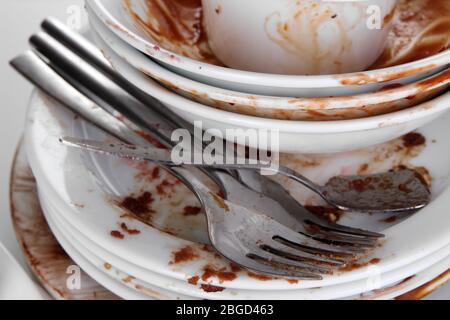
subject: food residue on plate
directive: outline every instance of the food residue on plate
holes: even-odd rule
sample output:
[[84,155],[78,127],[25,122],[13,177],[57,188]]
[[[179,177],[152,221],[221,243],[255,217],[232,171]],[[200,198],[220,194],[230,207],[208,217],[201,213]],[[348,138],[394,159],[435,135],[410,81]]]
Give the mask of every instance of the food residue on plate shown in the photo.
[[[203,14],[200,0],[185,1],[169,0],[162,1],[152,0],[147,0],[143,2],[146,16],[142,16],[137,13],[129,0],[125,0],[124,4],[135,24],[139,28],[158,44],[150,48],[152,52],[157,52],[161,53],[160,46],[172,52],[194,59],[218,65],[222,65],[212,52],[208,44],[207,34],[203,29],[202,18]],[[168,52],[166,56],[171,59],[178,59],[175,55]]]
[[370,265],[374,265],[380,263],[381,261],[382,260],[378,258],[374,258],[367,262],[361,263],[355,262],[351,262],[340,268],[339,267],[339,271],[342,271],[347,272],[356,270]]
[[266,275],[251,272],[247,272],[247,275],[252,278],[256,279],[260,281],[267,281],[274,280],[274,277]]
[[138,216],[139,216],[153,212],[151,208],[150,207],[151,204],[154,200],[152,194],[147,191],[136,197],[130,196],[124,198],[119,204],[119,206]]
[[183,215],[186,216],[194,216],[200,213],[202,209],[203,208],[196,206],[185,206],[183,210]]
[[140,230],[134,229],[130,229],[126,223],[121,223],[120,226],[123,231],[130,235],[136,235],[141,233]]
[[412,132],[407,134],[402,137],[404,147],[409,148],[418,146],[425,145],[426,141],[426,138],[421,134],[416,132]]
[[226,269],[228,268],[215,268],[214,266],[208,265],[203,268],[203,273],[201,277],[202,280],[205,281],[209,280],[211,278],[216,278],[218,279],[220,283],[222,283],[226,281],[231,281],[236,280],[237,276],[236,272],[230,271]]
[[156,191],[158,195],[162,196],[166,196],[170,197],[175,187],[181,183],[179,180],[171,179],[172,180],[166,179],[164,179],[161,183],[156,186]]
[[128,276],[124,278],[123,277],[122,282],[127,283],[129,283],[136,279],[136,278],[132,276]]
[[385,219],[381,220],[382,222],[389,223],[393,223],[397,221],[398,219],[398,217],[396,216],[392,216],[390,217],[389,217]]
[[212,293],[216,292],[220,292],[226,289],[223,287],[216,286],[208,284],[203,284],[199,287],[206,292]]
[[197,285],[200,278],[199,276],[193,276],[189,278],[188,277],[187,282],[192,285]]
[[186,246],[172,253],[173,257],[172,262],[171,260],[170,264],[177,264],[191,261],[196,259],[199,258],[199,255],[193,247],[189,246]]
[[120,239],[121,239],[121,240],[125,238],[124,234],[121,233],[121,232],[117,230],[114,230],[110,232],[110,235],[115,238]]
[[316,206],[306,205],[305,208],[306,209],[319,217],[326,219],[326,220],[331,223],[337,223],[344,213],[344,212],[336,208],[330,207],[320,206]]

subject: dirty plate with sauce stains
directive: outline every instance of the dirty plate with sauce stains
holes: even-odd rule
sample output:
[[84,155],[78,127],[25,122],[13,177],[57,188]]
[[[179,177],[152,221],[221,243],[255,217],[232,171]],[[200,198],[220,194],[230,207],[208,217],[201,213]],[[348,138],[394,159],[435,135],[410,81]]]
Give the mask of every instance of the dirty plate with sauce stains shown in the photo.
[[[191,278],[187,281],[178,281],[168,277],[164,277],[130,264],[122,260],[113,253],[101,249],[94,243],[85,238],[60,217],[60,210],[70,210],[69,207],[56,210],[50,202],[51,196],[45,198],[41,191],[40,197],[47,219],[52,221],[53,229],[57,233],[63,234],[63,241],[69,241],[74,248],[99,269],[126,286],[137,289],[144,295],[160,299],[188,299],[192,298],[215,299],[332,299],[345,298],[349,295],[359,294],[366,299],[372,298],[395,297],[396,292],[403,293],[432,279],[447,268],[450,250],[449,246],[416,262],[411,266],[406,266],[381,275],[377,275],[373,279],[377,283],[371,283],[367,279],[328,287],[307,289],[277,291],[257,290],[237,290],[227,288],[221,291],[209,292],[200,286],[194,286],[191,282],[195,280],[201,282],[200,278],[196,280]],[[271,281],[270,277],[259,276],[254,274],[255,281]],[[383,291],[365,292],[372,288],[383,287]],[[223,283],[226,288],[225,271],[222,276]],[[243,272],[234,270],[236,277]],[[230,271],[228,278],[232,277]],[[126,274],[122,271],[117,270],[126,270]],[[425,269],[431,266],[431,270]],[[420,278],[417,274],[423,274]],[[204,276],[208,275],[205,271]]]
[[[421,81],[406,85],[399,84],[388,86],[378,91],[352,96],[302,98],[253,95],[218,88],[200,83],[180,76],[162,67],[133,48],[129,46],[102,24],[87,6],[90,16],[91,29],[96,43],[114,67],[117,60],[122,59],[138,70],[156,80],[168,88],[189,99],[208,106],[236,113],[275,119],[294,120],[335,120],[361,118],[397,111],[416,105],[442,93],[450,85],[450,71],[445,71]],[[134,83],[136,79],[128,77],[129,82]]]
[[[321,153],[342,152],[358,149],[388,141],[416,129],[437,118],[450,108],[450,94],[447,92],[433,99],[409,108],[381,115],[357,119],[318,121],[285,120],[256,117],[211,107],[186,98],[166,88],[132,66],[110,49],[110,54],[104,51],[118,73],[130,80],[139,88],[162,102],[170,109],[189,122],[201,121],[204,129],[214,129],[213,132],[221,131],[224,137],[227,129],[260,130],[272,130],[279,133],[279,151],[289,153]],[[412,99],[417,102],[429,98],[449,85],[437,84],[437,88],[409,99],[401,99],[394,102],[394,111]],[[350,117],[367,116],[368,111],[364,106],[360,108],[341,109]],[[316,110],[307,110],[310,117],[328,117]],[[287,118],[296,118],[297,113],[304,114],[305,112],[292,111]],[[227,108],[236,111],[236,106],[228,105]],[[447,77],[447,73],[443,72],[439,77]],[[86,36],[92,38],[93,34],[87,32]],[[381,104],[377,107],[386,108],[385,104]],[[250,141],[251,147],[259,148]],[[330,109],[331,113],[339,109]],[[252,113],[257,108],[251,107]]]
[[[225,68],[211,52],[206,35],[202,29],[201,0],[190,1],[191,6],[187,7],[177,1],[135,0],[110,1],[104,0],[88,0],[87,3],[106,26],[129,45],[176,73],[199,82],[226,89],[254,94],[278,96],[311,97],[350,95],[378,90],[387,85],[412,83],[442,70],[450,63],[449,39],[450,5],[447,0],[401,0],[394,21],[394,27],[389,36],[387,47],[377,63],[370,70],[355,73],[318,76],[294,76],[258,73]],[[165,15],[157,15],[162,11],[172,13]],[[160,25],[169,26],[161,29]]]
[[[212,135],[219,129],[226,138],[226,129],[258,130],[279,132],[279,151],[290,153],[327,153],[353,150],[388,141],[414,130],[437,118],[450,109],[450,93],[446,92],[433,99],[409,108],[381,115],[358,119],[326,121],[302,121],[271,119],[240,114],[215,108],[190,100],[167,89],[133,67],[112,52],[108,57],[119,74],[132,81],[137,87],[159,100],[170,109],[189,122],[201,122],[204,130],[213,128]],[[251,138],[249,142],[251,147],[259,148]],[[310,113],[316,114],[318,111],[309,110]]]
[[[413,264],[382,274],[374,273],[373,284],[367,279],[336,285],[318,288],[291,290],[275,290],[277,291],[231,289],[227,287],[227,281],[231,281],[243,274],[244,270],[225,271],[214,273],[213,269],[204,272],[202,276],[197,279],[192,277],[185,281],[159,275],[131,264],[112,253],[104,250],[71,227],[69,222],[61,218],[60,210],[70,210],[70,208],[52,208],[51,194],[45,196],[41,193],[40,197],[47,219],[52,220],[53,225],[65,236],[78,251],[100,268],[118,281],[123,283],[128,287],[147,288],[148,291],[142,293],[158,299],[186,299],[190,298],[205,299],[340,299],[359,294],[365,298],[391,296],[397,292],[402,293],[407,292],[409,288],[414,288],[432,279],[437,270],[441,273],[448,267],[450,246],[423,258]],[[199,283],[207,276],[218,276],[224,283],[214,292],[210,292],[200,285],[194,285],[193,281]],[[268,282],[273,281],[271,277],[249,273],[256,281]],[[370,292],[371,288],[390,288],[385,292]],[[414,276],[417,278],[412,281],[405,281],[401,287],[396,284]],[[122,272],[110,272],[114,265],[114,270],[126,270],[127,276]],[[425,273],[428,277],[417,277],[417,273]],[[429,266],[433,266],[434,273],[428,272]],[[181,259],[181,251],[179,251],[177,259]],[[189,250],[184,249],[186,256]],[[446,264],[445,269],[441,264]],[[177,260],[176,254],[173,259]]]
[[[53,212],[45,204],[47,219],[53,221],[54,234],[50,230],[45,221],[37,197],[36,182],[25,158],[24,149],[20,147],[14,160],[14,167],[11,179],[13,187],[11,197],[14,208],[12,215],[15,222],[16,231],[23,244],[32,247],[32,254],[28,258],[35,274],[45,283],[45,287],[55,294],[57,298],[70,299],[114,299],[115,296],[107,292],[89,278],[83,278],[83,290],[69,291],[65,285],[67,276],[63,260],[68,265],[83,265],[83,269],[88,270],[94,276],[102,281],[104,285],[124,298],[143,299],[153,298],[162,299],[170,298],[154,286],[175,290],[179,294],[186,292],[194,297],[199,290],[203,298],[226,298],[231,294],[231,299],[237,299],[237,292],[230,290],[208,293],[186,281],[176,281],[168,278],[161,281],[149,276],[149,272],[145,270],[145,276],[142,280],[152,283],[137,284],[136,279],[139,271],[135,271],[137,267],[118,260],[115,255],[102,250],[95,243],[87,241],[79,232],[74,238],[76,229],[67,228],[70,223],[63,223],[59,225],[55,222],[62,217],[59,212]],[[448,267],[448,262],[444,260],[427,269],[381,289],[344,299],[386,299],[396,297],[401,294],[408,294],[407,298],[420,298],[448,280],[444,272]],[[289,298],[305,299],[342,297],[344,293],[349,292],[350,283],[343,286],[334,286],[296,291],[294,296],[289,290]],[[53,235],[58,234],[61,244],[65,243],[65,251],[52,249],[52,259],[49,263],[42,255],[48,255],[49,248],[59,246]],[[379,286],[386,282],[394,282],[392,274],[410,274],[402,270],[397,270],[381,277]],[[419,263],[415,263],[413,268],[423,268],[419,265],[424,261],[428,264],[435,259],[434,254],[425,258]],[[260,293],[256,297],[254,292],[244,294],[240,291],[239,298],[262,298]],[[368,286],[364,281],[360,281],[359,285],[352,283],[352,287],[360,291]],[[420,286],[419,293],[412,295],[409,291]],[[45,243],[32,238],[37,235],[46,239]],[[115,267],[127,270],[130,274],[125,274]],[[99,274],[98,269],[106,273],[109,277]],[[62,210],[72,210],[69,204],[66,208],[58,208]],[[66,252],[72,256],[76,262],[67,257]],[[48,198],[55,198],[55,194],[49,194]],[[132,293],[130,287],[140,294]],[[43,189],[40,185],[42,201]],[[431,285],[426,282],[431,281]]]
[[[409,265],[445,248],[450,243],[449,216],[444,209],[449,205],[450,154],[447,144],[449,114],[418,132],[378,146],[353,152],[318,156],[282,155],[282,162],[318,183],[325,183],[331,176],[378,172],[405,166],[415,168],[431,186],[433,199],[430,205],[412,216],[367,215],[360,213],[344,214],[327,210],[317,212],[334,221],[340,218],[340,223],[353,226],[359,226],[386,234],[386,240],[367,258],[319,281],[294,281],[290,279],[269,279],[239,270],[212,250],[209,246],[204,217],[194,196],[174,178],[148,163],[129,162],[119,159],[69,150],[58,142],[59,136],[75,136],[92,139],[108,139],[102,133],[60,107],[54,101],[39,93],[32,96],[28,118],[25,139],[28,159],[39,185],[45,187],[48,193],[56,195],[59,207],[70,206],[71,210],[61,210],[60,215],[75,230],[104,250],[112,253],[131,264],[158,275],[201,287],[203,291],[250,290],[298,290],[344,284],[367,279],[374,267],[380,273],[389,272]],[[301,202],[317,210],[322,204],[312,195],[286,181],[281,181]]]

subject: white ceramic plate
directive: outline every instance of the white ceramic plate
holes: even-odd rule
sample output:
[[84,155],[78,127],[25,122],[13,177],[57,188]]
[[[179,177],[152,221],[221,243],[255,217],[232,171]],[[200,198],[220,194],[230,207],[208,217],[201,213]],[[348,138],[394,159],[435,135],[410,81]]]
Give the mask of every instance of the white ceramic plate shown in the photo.
[[[433,73],[450,63],[450,51],[448,50],[428,58],[403,65],[360,73],[326,76],[297,76],[275,75],[249,72],[231,69],[200,62],[174,53],[164,49],[152,41],[145,32],[136,26],[129,14],[122,1],[100,0],[87,0],[87,4],[91,6],[97,16],[118,36],[127,43],[175,72],[192,79],[215,86],[236,91],[275,96],[326,96],[347,95],[373,91],[391,83],[410,83]],[[138,15],[145,21],[147,16],[142,0],[131,0],[131,5]],[[361,82],[361,85],[349,85]]]
[[[135,68],[156,80],[167,87],[189,99],[209,106],[236,113],[275,119],[294,120],[334,120],[362,118],[397,111],[420,103],[444,91],[450,82],[450,71],[435,75],[425,80],[404,86],[398,86],[392,89],[351,96],[319,98],[315,97],[311,98],[278,97],[253,95],[218,88],[200,83],[178,75],[162,67],[134,48],[129,46],[106,27],[92,12],[87,5],[90,18],[91,29],[96,42],[106,56],[111,56],[114,52]],[[435,85],[429,85],[434,81]]]
[[[229,265],[226,261],[203,249],[203,245],[186,239],[198,239],[198,232],[185,232],[182,239],[135,221],[132,224],[141,231],[140,235],[119,240],[109,235],[110,231],[117,229],[123,212],[113,205],[110,197],[114,195],[127,195],[135,191],[140,187],[135,178],[136,172],[116,159],[104,158],[95,162],[89,162],[77,152],[67,149],[58,143],[58,136],[83,133],[90,138],[103,138],[101,134],[77,119],[69,112],[60,108],[49,99],[36,94],[32,98],[26,133],[26,145],[29,161],[37,180],[48,185],[50,190],[59,196],[62,202],[73,205],[73,210],[62,212],[67,220],[78,230],[101,247],[116,254],[133,264],[171,278],[186,280],[190,277],[202,274],[205,262],[225,266]],[[444,191],[448,184],[450,175],[448,166],[450,154],[444,138],[448,133],[447,119],[444,118],[428,127],[427,139],[437,139],[437,143],[431,143],[420,159],[430,170],[435,180],[434,201],[427,207],[403,222],[382,231],[386,234],[386,242],[369,257],[382,259],[377,266],[382,273],[405,266],[443,248],[450,242],[449,217],[444,209],[450,202],[449,191]],[[259,290],[289,290],[328,286],[364,279],[370,271],[367,266],[355,270],[343,273],[338,276],[326,276],[322,281],[303,281],[293,284],[281,279],[267,282],[258,281],[244,274],[233,281],[222,284],[215,278],[211,279],[211,284],[229,288]],[[178,265],[172,265],[173,254],[188,245],[198,251],[202,259]],[[164,207],[159,207],[161,218],[168,218],[171,213],[166,211],[169,216],[164,216]],[[319,171],[324,172],[332,168],[319,167]],[[189,230],[188,219],[182,223]],[[111,173],[105,175],[111,179],[104,181],[104,172]],[[191,226],[192,230],[200,228],[198,224]],[[184,196],[182,190],[177,190],[177,194]],[[98,164],[102,166],[99,172]]]
[[[88,274],[100,284],[118,296],[125,299],[132,300],[137,300],[150,299],[149,297],[139,293],[136,291],[129,288],[122,283],[118,282],[113,278],[104,273],[99,270],[99,266],[97,266],[91,262],[78,251],[78,249],[71,245],[64,235],[63,235],[49,217],[45,217],[49,226],[55,237],[68,255]],[[118,276],[123,275],[118,270],[111,266],[110,271]]]
[[[54,194],[45,195],[41,188],[40,195],[40,201],[46,213],[47,217],[51,216],[52,221],[66,237],[71,239],[71,243],[80,251],[86,252],[112,264],[116,267],[137,279],[142,280],[141,286],[152,287],[153,291],[158,292],[165,297],[171,296],[160,291],[171,290],[176,293],[204,299],[241,299],[245,300],[252,299],[340,299],[359,294],[365,294],[371,286],[381,288],[394,284],[423,271],[450,255],[450,246],[429,255],[422,259],[402,268],[390,272],[386,274],[377,274],[374,269],[374,276],[364,280],[347,283],[340,285],[309,289],[282,291],[278,290],[274,291],[226,290],[222,292],[212,293],[206,293],[199,288],[182,281],[162,277],[151,272],[130,264],[111,252],[107,252],[94,243],[87,239],[59,214],[63,210],[71,210],[70,206],[64,207],[57,207]],[[392,294],[395,290],[405,289],[406,285],[390,291],[385,294]],[[383,298],[382,294],[378,291],[377,298]],[[124,276],[116,276],[119,282]],[[408,282],[408,289],[413,285]],[[442,267],[437,269],[442,271]]]
[[[349,299],[372,300],[382,300],[395,299],[400,296],[408,293],[422,286],[434,281],[447,271],[449,270],[450,262],[450,258],[447,254],[447,257],[443,259],[434,265],[427,269],[410,277],[406,278],[398,283],[394,285],[382,288],[383,289],[375,290],[373,292],[353,297],[349,297]],[[418,296],[420,297],[414,299],[420,299],[424,296]],[[432,288],[430,288],[432,293]]]

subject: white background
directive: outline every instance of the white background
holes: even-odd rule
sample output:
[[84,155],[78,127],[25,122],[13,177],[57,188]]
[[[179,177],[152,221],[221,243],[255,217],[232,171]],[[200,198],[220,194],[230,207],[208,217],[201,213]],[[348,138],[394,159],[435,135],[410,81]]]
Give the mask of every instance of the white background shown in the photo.
[[[47,16],[54,16],[66,22],[70,14],[67,10],[74,5],[82,7],[83,0],[2,0],[0,11],[0,140],[0,240],[22,265],[25,265],[21,252],[13,231],[9,211],[8,183],[12,159],[23,129],[27,104],[32,87],[8,65],[8,61],[16,55],[29,48],[27,41],[29,36],[34,32],[38,31],[40,22]],[[447,285],[444,291],[439,291],[439,297],[448,299],[450,295],[450,285]]]
[[2,0],[0,11],[0,138],[0,240],[21,263],[22,257],[12,228],[9,211],[8,183],[12,158],[23,129],[27,103],[32,87],[8,65],[8,61],[16,55],[29,48],[28,39],[31,34],[39,30],[40,23],[46,16],[54,16],[64,21],[68,19],[68,8],[73,5],[83,6],[83,0]]

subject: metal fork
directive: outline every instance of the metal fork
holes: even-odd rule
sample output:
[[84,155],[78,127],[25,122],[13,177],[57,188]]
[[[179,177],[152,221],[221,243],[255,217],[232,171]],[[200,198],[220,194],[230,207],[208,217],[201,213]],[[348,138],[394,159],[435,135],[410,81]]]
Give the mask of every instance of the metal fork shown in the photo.
[[[358,248],[330,245],[315,240],[286,227],[265,215],[226,200],[215,194],[201,182],[195,174],[185,168],[179,167],[168,170],[184,182],[196,195],[201,203],[207,215],[209,236],[213,245],[217,251],[227,258],[246,268],[267,274],[305,279],[321,279],[321,274],[332,272],[333,268],[345,264],[349,259],[353,259]],[[129,143],[143,143],[143,138],[134,131],[129,129],[124,123],[97,106],[95,102],[87,98],[68,83],[34,52],[29,51],[10,61],[12,66],[39,88],[80,116],[95,125],[122,141]]]
[[[229,164],[224,162],[212,163],[204,163],[198,164],[192,161],[188,161],[177,163],[173,161],[172,153],[168,150],[151,147],[144,148],[139,146],[117,143],[108,143],[100,141],[70,137],[61,137],[60,140],[65,145],[98,153],[124,158],[136,160],[144,160],[159,163],[173,167],[181,165],[208,168],[224,169],[257,170],[273,170],[277,172],[277,168],[271,168],[270,163],[251,163],[246,158],[236,159],[235,163]],[[416,182],[416,175],[413,170],[405,169],[394,174],[398,178],[403,177],[402,182],[403,182],[406,189],[411,183],[406,182],[411,181]],[[390,172],[385,174],[378,174],[373,176],[372,179],[379,178],[382,183],[386,183],[383,177],[391,174]],[[422,186],[423,182],[417,182]],[[338,189],[332,191],[338,193]],[[399,196],[394,194],[398,198]],[[341,185],[337,184],[338,187]],[[412,186],[410,187],[414,190]]]
[[[235,202],[241,202],[243,198],[259,198],[264,200],[257,202],[258,208],[263,213],[270,203],[276,202],[281,206],[275,216],[278,221],[284,221],[295,224],[298,231],[318,239],[323,238],[329,241],[342,241],[349,244],[360,244],[372,246],[377,242],[372,238],[382,237],[381,234],[335,224],[331,224],[309,212],[294,199],[282,186],[270,179],[261,175],[257,172],[235,170],[234,178],[238,176],[239,180],[233,178],[225,172],[216,171],[213,175],[211,171],[209,176],[214,176],[216,181],[220,180],[222,187],[222,192],[228,200]],[[174,129],[182,127],[192,132],[192,125],[183,120],[156,100],[141,91],[114,71],[100,55],[98,49],[80,35],[69,30],[55,19],[46,19],[42,25],[47,32],[59,39],[72,50],[91,63],[116,84],[145,105],[140,106],[134,102],[121,107],[120,111],[147,130],[157,134],[151,127],[151,123],[155,117],[161,119]],[[31,38],[32,43],[41,51],[54,58],[60,56],[51,47],[56,44],[44,35]],[[308,231],[313,224],[317,232],[312,234]],[[273,216],[275,211],[265,212],[265,213]],[[117,102],[116,98],[112,98],[112,103]],[[240,188],[240,193],[232,191]]]
[[[385,173],[379,180],[383,180],[382,188],[373,188],[369,184],[366,189],[373,191],[356,193],[349,188],[342,188],[342,185],[352,186],[361,184],[361,181],[376,181],[378,177],[359,176],[355,176],[350,179],[346,177],[342,179],[335,178],[324,186],[316,184],[300,174],[282,165],[278,165],[277,173],[302,184],[321,196],[324,200],[333,206],[346,211],[380,212],[407,211],[415,211],[423,207],[429,203],[430,199],[430,194],[427,188],[413,172],[393,172]],[[99,26],[103,27],[100,21],[98,25],[95,15],[93,16],[91,32],[99,45],[106,50],[107,57],[111,59],[113,63],[117,62],[120,68],[119,58],[124,63],[123,59],[128,59],[128,57],[116,53],[113,49],[109,50],[111,42],[123,41],[114,37],[110,38],[98,30]],[[261,181],[251,172],[241,176],[238,170],[231,172],[235,178],[244,183],[253,190],[252,185]],[[399,195],[398,185],[406,183],[404,177],[414,181],[402,190],[412,190],[409,192],[404,192]],[[339,186],[339,192],[335,192],[334,188]],[[249,184],[244,181],[252,178]],[[234,152],[235,147],[233,146],[230,152]],[[393,187],[390,189],[385,188],[389,185]],[[140,54],[136,51],[134,54]],[[186,127],[186,124],[181,127]]]

